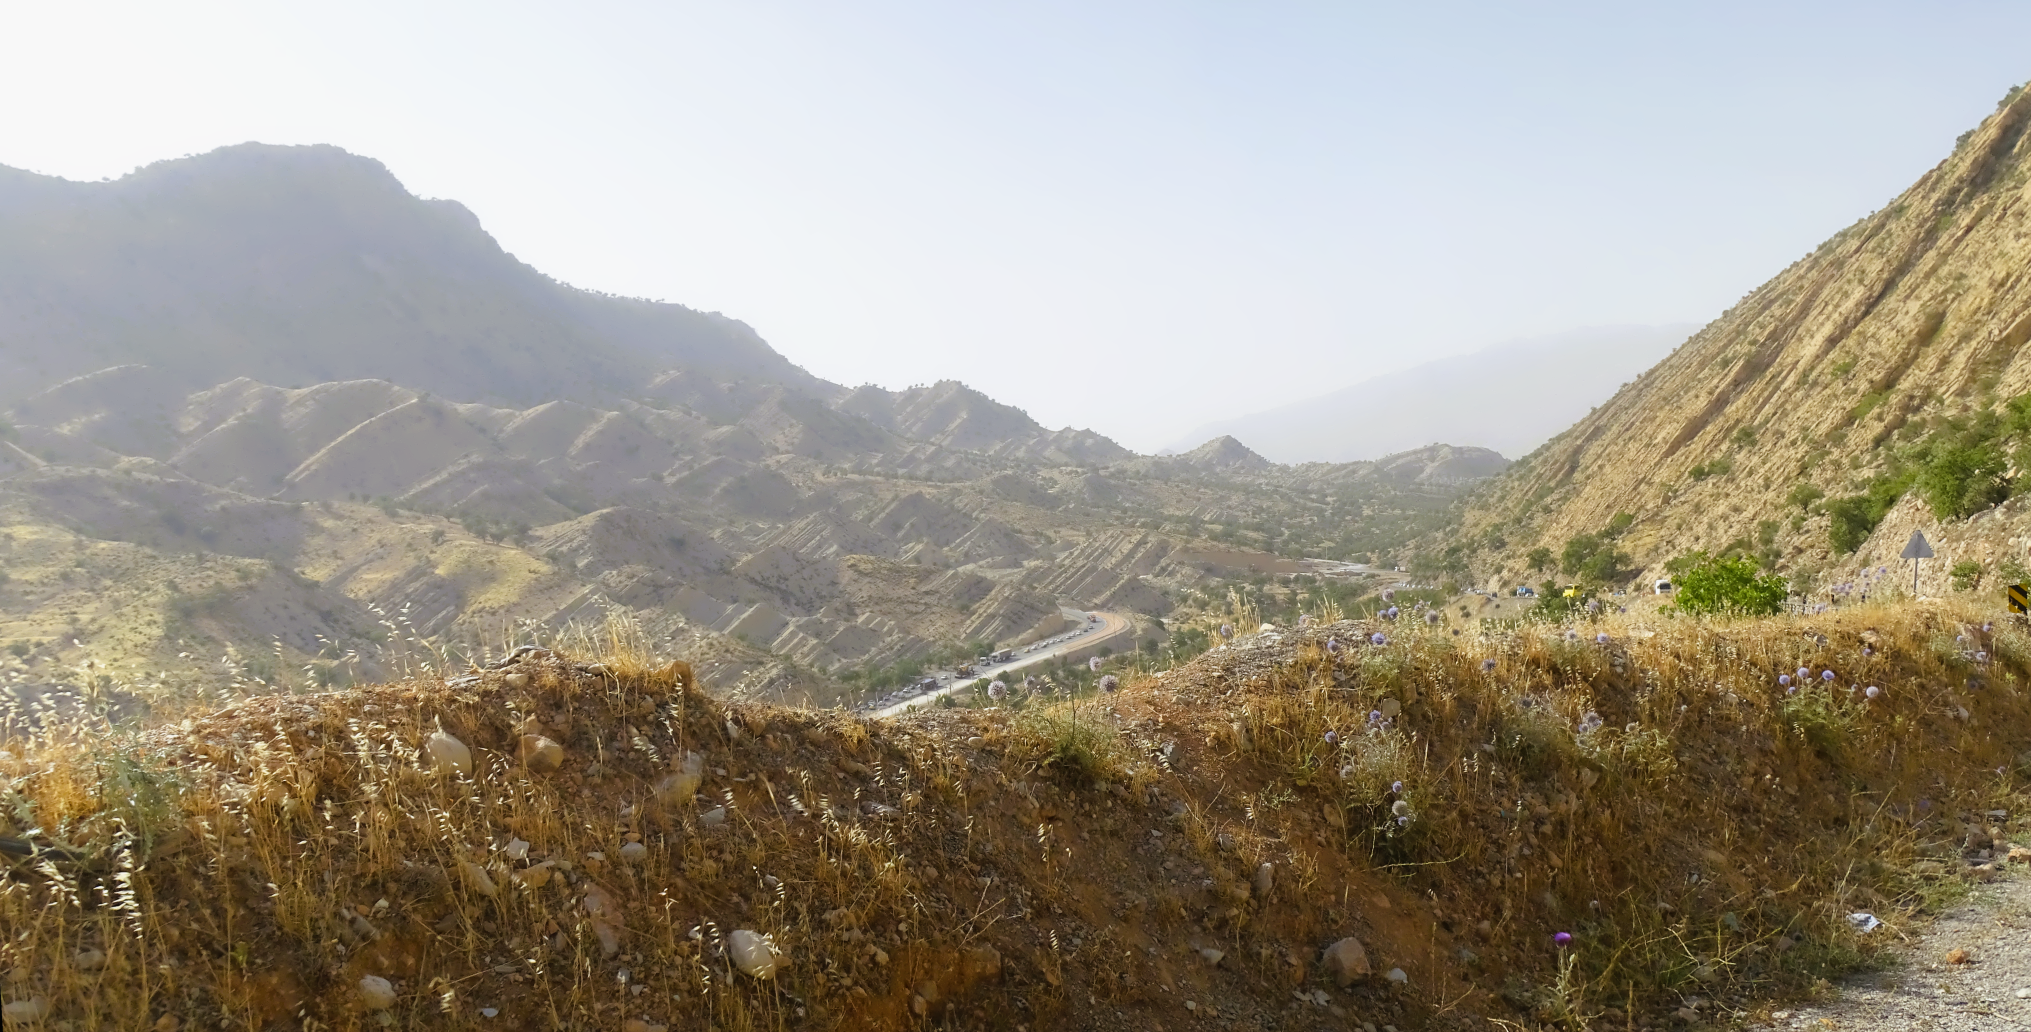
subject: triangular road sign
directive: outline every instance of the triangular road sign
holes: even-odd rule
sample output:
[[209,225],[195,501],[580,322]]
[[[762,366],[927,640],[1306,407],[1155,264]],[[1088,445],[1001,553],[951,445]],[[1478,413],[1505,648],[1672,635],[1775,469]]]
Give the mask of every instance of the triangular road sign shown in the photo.
[[1934,558],[1934,552],[1920,530],[1914,530],[1913,534],[1901,554],[1901,558],[1908,559]]

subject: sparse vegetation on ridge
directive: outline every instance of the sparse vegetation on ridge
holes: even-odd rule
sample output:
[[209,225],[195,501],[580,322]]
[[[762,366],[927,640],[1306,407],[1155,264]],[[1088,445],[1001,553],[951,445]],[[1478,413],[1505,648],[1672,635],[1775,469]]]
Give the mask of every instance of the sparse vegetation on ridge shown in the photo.
[[[43,851],[6,869],[0,991],[80,1030],[314,1021],[322,1028],[893,1027],[920,1014],[962,1026],[1173,1025],[1186,998],[1207,1017],[1282,1024],[1294,985],[1359,1018],[1429,1028],[1480,1015],[1575,1029],[1704,999],[1711,1015],[1800,992],[1867,957],[1888,936],[1859,934],[1846,915],[1865,910],[1894,926],[1935,906],[1951,886],[1988,871],[2024,782],[2017,751],[2031,740],[2031,636],[1970,609],[1872,605],[1820,617],[1725,621],[1605,615],[1583,634],[1544,624],[1486,633],[1376,621],[1243,636],[1185,666],[1131,679],[1117,695],[1034,705],[1020,712],[939,711],[890,722],[710,701],[624,633],[603,642],[598,664],[538,653],[472,676],[261,700],[132,739],[48,723],[0,757],[13,835]],[[1364,942],[1374,972],[1344,988],[1318,966],[1321,949],[1349,934]],[[735,930],[768,935],[779,965],[768,981],[740,973]],[[471,751],[469,768],[432,770],[427,740],[440,729]],[[391,1006],[370,1011],[359,982],[387,978]],[[522,735],[556,742],[558,766],[530,746]]]

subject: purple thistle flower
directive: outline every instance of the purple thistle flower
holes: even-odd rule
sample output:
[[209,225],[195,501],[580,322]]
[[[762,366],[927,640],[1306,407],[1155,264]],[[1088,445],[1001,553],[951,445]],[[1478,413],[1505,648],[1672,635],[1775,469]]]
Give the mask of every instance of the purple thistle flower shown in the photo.
[[1822,671],[1821,679],[1826,682],[1831,682],[1835,680],[1835,673],[1830,668]]
[[1434,610],[1425,612],[1425,620],[1428,625],[1437,625],[1440,620],[1440,616],[1438,612]]
[[1090,671],[1094,672],[1098,672],[1102,664],[1101,658],[1097,656],[1089,658],[1088,666]]
[[1223,623],[1218,630],[1219,635],[1224,639],[1230,639],[1233,635],[1233,629],[1231,625]]
[[1118,688],[1118,680],[1116,676],[1112,674],[1101,676],[1098,683],[1100,690],[1110,693],[1115,692]]
[[1794,685],[1787,687],[1786,692],[1787,695],[1795,695],[1799,689]]
[[1304,614],[1299,616],[1298,623],[1298,627],[1302,628],[1310,625],[1313,618],[1308,614]]
[[1608,634],[1604,632],[1597,634],[1596,639],[1597,644],[1609,644],[1610,638]]
[[1330,654],[1337,654],[1340,648],[1337,638],[1329,637],[1325,643],[1324,648]]
[[1560,947],[1565,947],[1571,943],[1572,937],[1569,933],[1561,931],[1555,934],[1553,938],[1554,943]]
[[1330,745],[1338,743],[1339,739],[1336,731],[1329,730],[1324,733],[1323,740]]
[[1873,656],[1873,648],[1865,644],[1862,649],[1862,653],[1864,657],[1868,657]]
[[1372,710],[1368,716],[1368,723],[1371,725],[1379,724],[1383,718],[1379,710]]
[[1491,672],[1497,667],[1497,661],[1493,658],[1487,658],[1482,661],[1481,668],[1484,673]]
[[1396,821],[1399,827],[1407,827],[1410,822],[1410,817],[1407,815],[1396,817]]
[[1384,634],[1380,632],[1376,632],[1371,635],[1370,639],[1372,644],[1378,646],[1384,645],[1387,640]]
[[1388,588],[1383,591],[1381,596],[1383,601],[1388,602],[1394,602],[1396,595],[1394,588]]
[[1796,677],[1802,681],[1810,677],[1810,668],[1802,666],[1796,670]]
[[1403,791],[1403,784],[1400,780],[1392,783],[1391,790],[1392,794],[1401,794]]
[[1392,605],[1385,611],[1383,615],[1390,620],[1395,620],[1399,615],[1399,611],[1398,607]]
[[1992,623],[1985,623],[1982,628],[1984,633],[1988,633],[1992,631]]
[[1778,678],[1778,684],[1781,686],[1789,686],[1791,683],[1791,676],[1787,674],[1781,674]]
[[1006,687],[1004,683],[998,680],[990,683],[988,687],[987,692],[990,698],[998,701],[1004,698],[1006,694]]
[[1985,651],[1979,651],[1975,654],[1975,658],[1978,663],[1986,663],[1988,659],[1988,653]]
[[1877,698],[1880,694],[1880,690],[1877,686],[1871,685],[1866,688],[1864,693],[1867,698],[1872,700]]

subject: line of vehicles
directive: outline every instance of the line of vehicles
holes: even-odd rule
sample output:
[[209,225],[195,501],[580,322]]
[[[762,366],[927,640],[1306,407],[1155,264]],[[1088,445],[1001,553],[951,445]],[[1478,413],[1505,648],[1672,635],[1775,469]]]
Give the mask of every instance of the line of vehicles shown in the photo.
[[992,668],[1014,663],[1021,655],[1049,649],[1089,633],[1100,625],[1098,614],[1087,613],[1080,627],[1017,649],[1000,649],[978,657],[970,664],[959,664],[953,671],[924,676],[913,683],[893,690],[877,698],[861,703],[858,708],[865,710],[877,710],[913,699],[939,690],[955,680],[988,676]]

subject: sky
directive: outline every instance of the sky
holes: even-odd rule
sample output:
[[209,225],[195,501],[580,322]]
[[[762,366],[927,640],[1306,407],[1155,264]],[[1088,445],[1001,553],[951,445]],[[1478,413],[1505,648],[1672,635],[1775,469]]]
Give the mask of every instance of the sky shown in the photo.
[[1878,208],[1941,159],[2030,69],[2031,3],[1542,3],[842,2],[634,3],[63,3],[0,1],[0,164],[87,181],[236,142],[329,143],[381,160],[416,194],[461,200],[509,251],[550,275],[585,288],[677,302],[745,320],[791,360],[832,381],[897,388],[955,377],[1056,426],[1090,427],[1147,452],[1198,426],[1500,341],[1606,324],[1704,323],[1835,231]]

